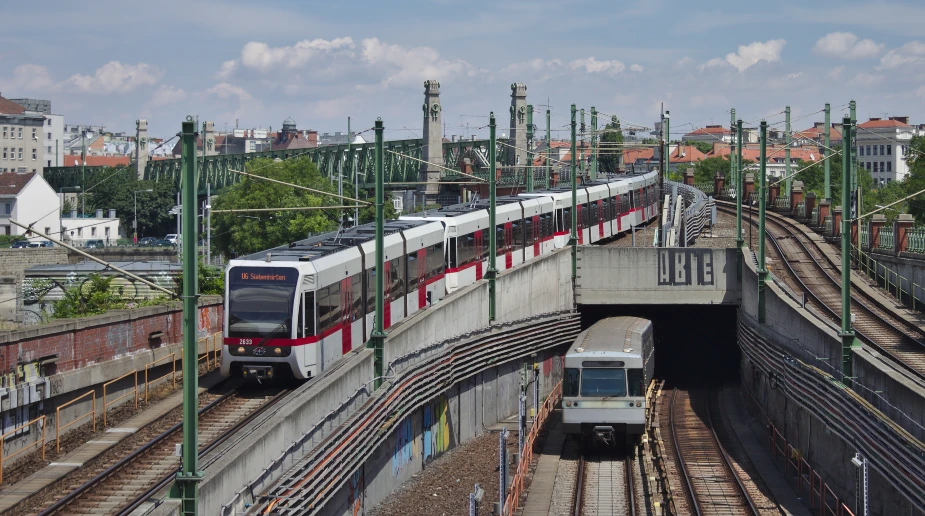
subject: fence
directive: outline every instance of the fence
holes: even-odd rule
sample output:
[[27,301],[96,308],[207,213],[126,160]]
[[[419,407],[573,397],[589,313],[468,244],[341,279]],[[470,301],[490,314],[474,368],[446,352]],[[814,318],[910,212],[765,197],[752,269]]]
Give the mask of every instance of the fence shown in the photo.
[[[56,453],[60,453],[60,431],[76,423],[88,415],[92,416],[92,421],[93,431],[96,432],[96,392],[92,390],[56,408],[56,416],[55,420],[56,424],[56,434],[55,438],[56,448]],[[60,424],[60,414],[61,410],[88,396],[92,396],[92,407],[91,411],[77,417],[70,422],[62,426]]]
[[860,240],[861,246],[865,248],[869,246],[869,233],[868,229],[865,225],[861,225],[860,232]]
[[858,269],[862,271],[903,305],[914,310],[922,310],[925,305],[925,287],[916,283],[881,264],[871,255],[860,250],[854,249],[857,254],[857,261]]
[[[166,359],[171,359],[172,367],[172,373],[171,371],[173,387],[176,388],[176,353],[172,353],[159,359],[153,361],[145,365],[144,374],[145,374],[144,391],[144,400],[146,405],[148,403],[149,381],[149,377],[148,372],[150,368],[155,367],[158,363],[166,361]],[[166,377],[166,374],[162,376]]]
[[802,201],[796,204],[796,212],[795,217],[801,219],[805,218],[805,202]]
[[878,249],[894,250],[894,233],[893,228],[881,227],[879,234],[879,242]]
[[925,253],[925,228],[912,228],[906,231],[907,244],[906,251],[917,253]]
[[512,516],[518,510],[521,497],[527,489],[525,484],[532,460],[534,443],[539,433],[561,396],[562,388],[561,380],[553,389],[537,413],[534,423],[524,441],[523,447],[520,451],[519,462],[508,494],[505,500],[503,511],[503,516]]
[[103,384],[102,390],[103,408],[103,418],[104,428],[107,424],[107,411],[108,407],[133,394],[131,392],[120,396],[111,402],[107,402],[107,387],[112,384],[121,380],[131,375],[134,375],[135,382],[134,387],[135,408],[137,409],[138,405],[138,385],[137,376],[138,370],[133,371]]
[[[0,436],[0,483],[2,483],[2,473],[4,461],[11,459],[17,455],[24,453],[32,447],[41,447],[42,453],[42,461],[45,461],[45,424],[46,416],[43,415],[19,426],[8,432]],[[41,421],[41,426],[42,434],[41,438],[33,443],[26,445],[20,450],[7,457],[4,457],[4,444],[8,436],[16,434],[21,430],[38,422]]]
[[700,190],[681,183],[670,181],[666,181],[662,192],[670,192],[673,186],[677,186],[679,194],[686,204],[686,208],[684,208],[683,219],[686,243],[684,245],[695,241],[702,231],[711,224],[712,209],[714,205],[714,201]]

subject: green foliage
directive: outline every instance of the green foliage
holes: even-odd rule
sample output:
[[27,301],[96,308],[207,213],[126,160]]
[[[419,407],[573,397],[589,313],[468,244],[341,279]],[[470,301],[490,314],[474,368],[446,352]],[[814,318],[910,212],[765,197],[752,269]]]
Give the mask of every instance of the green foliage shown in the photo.
[[713,151],[713,146],[711,143],[703,141],[691,141],[682,143],[686,145],[689,144],[695,147],[701,152],[705,154]]
[[[128,235],[132,234],[132,224],[135,212],[135,191],[137,194],[138,236],[162,236],[175,230],[175,217],[169,214],[170,209],[176,204],[176,189],[170,181],[159,182],[138,180],[136,172],[130,168],[108,168],[95,172],[85,180],[90,190],[86,199],[87,211],[98,209],[115,209],[123,227]],[[154,192],[141,192],[149,188]]]
[[[909,149],[905,158],[908,165],[910,173],[904,182],[904,192],[905,196],[913,195],[920,191],[925,190],[925,136],[915,136],[910,140]],[[908,212],[914,216],[917,224],[925,224],[925,194],[919,194],[908,201]]]
[[[223,268],[205,265],[200,258],[198,265],[198,293],[201,295],[224,295],[224,273]],[[181,272],[174,279],[175,285],[174,290],[177,296],[182,296],[183,282],[183,273]]]
[[63,298],[54,302],[53,307],[53,318],[59,319],[64,318],[75,318],[104,313],[109,310],[125,308],[125,302],[110,288],[114,277],[103,277],[97,274],[91,274],[83,284],[72,288],[66,289]]
[[19,235],[0,235],[0,248],[10,247],[13,243],[17,241],[26,240],[25,236]]
[[600,138],[599,165],[600,172],[614,172],[618,169],[618,165],[623,153],[621,145],[624,141],[624,137],[619,120],[615,115],[604,128]]
[[[375,204],[371,204],[359,209],[360,224],[371,222],[375,220]],[[384,220],[389,220],[396,219],[400,214],[396,211],[392,202],[388,197],[383,204]],[[374,197],[365,199],[366,200],[374,203]],[[361,196],[363,195],[363,191],[361,189]],[[429,207],[428,209],[433,209]]]
[[62,215],[63,214],[67,214],[71,213],[74,209],[74,207],[70,199],[68,199],[63,202],[61,210]]
[[[215,247],[226,256],[238,256],[252,253],[306,238],[306,236],[336,229],[339,224],[337,210],[294,210],[290,211],[243,213],[215,213],[212,217],[212,233]],[[213,210],[260,208],[280,208],[330,205],[339,204],[337,198],[294,188],[279,184],[246,178],[219,195],[213,205]],[[247,164],[248,172],[253,174],[332,193],[336,191],[334,185],[322,176],[316,166],[306,157],[275,162],[264,158]]]
[[[695,178],[695,182],[700,183],[709,183],[713,181],[718,171],[723,176],[728,178],[730,170],[730,160],[724,156],[718,157],[710,157],[698,162],[694,164]],[[747,168],[755,162],[743,158],[743,168]]]

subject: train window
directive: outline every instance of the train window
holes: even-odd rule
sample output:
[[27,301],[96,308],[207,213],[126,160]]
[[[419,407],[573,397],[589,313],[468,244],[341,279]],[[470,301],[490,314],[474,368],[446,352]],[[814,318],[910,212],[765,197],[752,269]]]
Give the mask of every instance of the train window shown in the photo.
[[422,265],[420,262],[417,252],[415,250],[407,256],[407,269],[408,273],[407,280],[409,284],[408,289],[409,293],[412,289],[416,289],[421,276],[423,276],[421,269]]
[[[376,282],[376,269],[374,267],[366,271],[366,302],[367,306],[366,310],[366,314],[371,314],[375,312]],[[321,316],[319,311],[319,320]],[[319,305],[319,309],[320,311],[320,303]]]
[[461,257],[460,261],[460,265],[464,265],[474,261],[475,257],[475,239],[474,235],[470,234],[465,236],[463,240],[465,243],[464,252]]
[[362,278],[361,274],[356,274],[351,277],[352,311],[352,322],[360,319],[364,316],[363,309],[363,305]]
[[[528,246],[534,244],[533,222],[533,218],[528,218],[523,221],[524,225],[520,245],[523,246]],[[515,235],[521,234],[519,231]]]
[[307,337],[315,334],[315,308],[314,306],[315,292],[303,292],[301,300],[301,305],[299,308],[299,323],[297,328],[298,332],[298,337]]
[[579,395],[579,389],[580,369],[574,368],[566,368],[563,383],[563,397],[575,397]]
[[400,299],[404,294],[404,269],[402,266],[402,258],[397,258],[390,261],[389,276],[390,283],[388,287],[390,294],[390,299],[393,301]]
[[630,368],[626,370],[628,387],[628,396],[643,396],[645,391],[643,369]]
[[559,232],[570,232],[571,228],[571,208],[566,208],[561,210],[562,218],[562,223],[559,227]]
[[542,216],[542,220],[543,232],[542,237],[552,237],[554,233],[554,217],[552,213],[547,213]]
[[502,255],[507,248],[509,244],[505,238],[506,234],[503,224],[496,226],[496,242],[497,250],[496,248],[497,255]]
[[317,289],[317,303],[318,319],[317,334],[320,336],[327,327],[330,309],[328,305],[329,291],[328,287]]
[[458,267],[457,258],[456,237],[452,237],[448,239],[448,250],[447,265],[449,268],[453,268]]
[[566,210],[562,209],[555,211],[556,217],[556,221],[555,225],[556,231],[564,231],[565,225],[566,224],[565,213]]
[[603,397],[626,396],[626,385],[625,370],[620,368],[591,368],[583,370],[580,392],[583,397]]
[[443,273],[445,268],[443,243],[442,241],[431,247],[431,254],[428,258],[429,267],[428,268],[428,279],[432,279],[437,277]]

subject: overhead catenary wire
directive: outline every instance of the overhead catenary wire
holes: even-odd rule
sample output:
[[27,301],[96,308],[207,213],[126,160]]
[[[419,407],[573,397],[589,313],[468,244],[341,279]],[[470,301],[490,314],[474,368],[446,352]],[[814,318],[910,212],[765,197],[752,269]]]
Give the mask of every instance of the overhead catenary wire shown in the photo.
[[[312,192],[354,202],[369,205],[373,204],[367,201],[359,200],[329,192],[282,181],[246,172],[239,171],[228,168],[229,171],[249,178],[262,180]],[[213,212],[218,212],[218,210],[213,210]]]

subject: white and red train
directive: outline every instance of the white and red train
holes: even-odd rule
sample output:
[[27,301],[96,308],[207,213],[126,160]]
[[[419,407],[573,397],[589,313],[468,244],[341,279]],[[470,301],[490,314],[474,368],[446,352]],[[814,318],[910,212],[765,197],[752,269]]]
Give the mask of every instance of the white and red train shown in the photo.
[[[375,225],[371,223],[340,232],[307,239],[232,260],[226,271],[224,342],[221,371],[223,376],[241,375],[258,379],[290,374],[299,380],[316,376],[333,361],[366,343],[373,328],[375,307]],[[487,273],[489,245],[487,199],[385,222],[384,247],[384,323],[385,329],[458,289],[480,280]],[[567,245],[571,225],[571,188],[566,187],[497,198],[497,270],[504,270]],[[579,244],[590,244],[616,235],[657,217],[657,172],[620,176],[581,185],[577,191]]]

